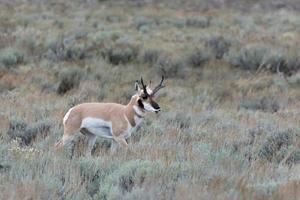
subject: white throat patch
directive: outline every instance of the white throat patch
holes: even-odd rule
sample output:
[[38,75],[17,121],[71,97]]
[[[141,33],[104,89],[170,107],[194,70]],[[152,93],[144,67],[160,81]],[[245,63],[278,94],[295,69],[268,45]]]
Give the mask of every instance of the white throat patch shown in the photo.
[[133,108],[136,114],[142,117],[146,116],[145,115],[145,113],[140,110],[135,104],[133,107]]
[[152,107],[149,103],[144,102],[143,104],[146,111],[153,112],[158,111],[156,109]]
[[134,119],[136,126],[135,124],[135,128],[139,126],[139,125],[143,119],[143,117],[147,114],[143,112],[138,108],[138,107],[134,105],[133,108],[135,113],[134,115]]

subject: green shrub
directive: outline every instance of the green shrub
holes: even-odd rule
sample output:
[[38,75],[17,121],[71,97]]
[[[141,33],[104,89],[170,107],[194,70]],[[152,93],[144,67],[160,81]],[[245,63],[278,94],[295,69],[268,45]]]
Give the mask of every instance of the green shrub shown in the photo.
[[24,62],[24,53],[21,51],[17,49],[10,47],[8,47],[0,52],[0,61],[3,65],[7,67],[14,66],[16,65]]
[[126,194],[126,195],[122,197],[122,199],[127,200],[134,200],[147,199],[151,199],[151,195],[154,199],[156,195],[155,194],[146,192],[146,191],[150,191],[143,188],[133,188],[131,192]]
[[186,26],[189,27],[201,28],[205,28],[209,27],[211,18],[207,17],[200,16],[198,17],[194,17],[186,19]]
[[44,83],[42,84],[41,85],[41,91],[44,93],[51,93],[56,91],[56,86],[53,84],[48,83]]
[[246,99],[241,101],[240,103],[240,107],[247,109],[254,110],[260,110],[270,112],[277,112],[280,108],[280,106],[277,100],[275,99],[273,99],[265,97],[264,98],[258,99]]
[[131,38],[119,38],[115,43],[108,47],[105,47],[101,49],[101,54],[103,58],[114,65],[122,64],[126,64],[136,60],[137,57],[139,52],[139,47],[137,44],[133,43]]
[[231,46],[231,40],[222,36],[212,36],[207,40],[205,46],[211,48],[215,56],[213,56],[217,59],[222,59],[225,53],[226,54],[229,50],[229,49]]
[[[5,81],[0,80],[0,93],[4,92],[5,91],[9,91],[14,89],[15,87],[15,86],[9,83],[8,83]],[[1,71],[1,67],[0,69]]]
[[57,94],[62,95],[66,93],[68,91],[79,86],[80,82],[83,78],[84,77],[84,73],[82,70],[76,69],[72,69],[70,70],[65,70],[61,72],[59,76],[60,82],[57,89]]
[[300,71],[300,57],[292,56],[294,57],[290,57],[287,61],[286,67],[282,69],[279,70],[285,74],[285,75],[290,76],[291,76],[295,74]]
[[239,51],[235,50],[230,50],[227,58],[229,62],[232,66],[247,70],[255,71],[259,69],[261,70],[265,70],[269,71],[273,73],[281,72],[285,75],[290,76],[296,73],[300,68],[300,58],[296,55],[291,56],[286,52],[282,50],[275,49],[271,46],[262,44],[252,44],[242,48]]
[[116,23],[124,21],[123,20],[122,16],[114,15],[109,15],[107,16],[106,17],[106,21],[112,23]]
[[285,164],[287,164],[291,166],[291,165],[298,164],[300,163],[300,149],[298,148],[292,151],[292,152],[287,159]]
[[4,164],[0,163],[0,173],[7,172],[11,169],[11,166],[8,164]]
[[280,70],[286,67],[286,61],[285,57],[281,52],[273,51],[266,56],[265,61],[265,65],[268,70],[276,74],[278,67]]
[[296,86],[296,87],[300,87],[300,73],[297,74],[293,76],[289,79],[290,84]]
[[96,194],[97,194],[100,188],[105,180],[113,171],[117,169],[118,165],[118,162],[114,162],[106,164],[101,162],[97,159],[94,159],[85,157],[81,157],[76,164],[79,165],[81,179],[86,181],[86,189],[89,195],[92,197]]
[[169,113],[171,114],[167,115],[167,119],[165,120],[167,120],[169,124],[173,124],[176,127],[178,127],[182,129],[187,128],[189,128],[190,127],[192,122],[191,120],[192,120],[190,116],[185,114],[186,113],[178,112],[176,113]]
[[229,53],[229,62],[232,66],[247,70],[255,71],[256,70],[260,67],[265,64],[264,61],[264,57],[268,52],[271,47],[270,47],[263,45],[257,44],[253,44],[255,45],[246,45],[248,46],[242,48],[238,51],[232,49]]
[[182,60],[178,58],[171,58],[170,56],[166,55],[160,55],[160,56],[156,64],[155,63],[155,68],[157,69],[163,74],[167,77],[174,77],[181,78],[185,76],[184,71],[185,66],[185,62]]
[[48,134],[50,131],[51,125],[49,121],[47,120],[42,120],[32,124],[28,124],[25,122],[21,120],[11,120],[9,123],[9,128],[7,132],[7,134],[11,139],[15,139],[20,138],[22,143],[23,144],[27,145],[31,144],[33,140],[39,137],[45,138]]
[[125,163],[117,169],[116,169],[108,176],[103,180],[103,184],[100,187],[99,195],[100,193],[102,197],[108,197],[113,194],[115,196],[121,196],[132,191],[133,187],[142,187],[144,183],[147,179],[151,179],[161,173],[162,167],[159,163],[155,163],[148,161],[138,160],[134,160]]
[[288,147],[292,144],[293,138],[293,133],[292,133],[289,131],[286,131],[282,132],[278,132],[266,138],[266,141],[264,142],[259,150],[258,155],[261,159],[265,159],[269,161],[271,161],[280,162],[285,156],[287,152]]
[[135,29],[139,30],[143,27],[147,26],[148,27],[153,27],[151,26],[156,25],[156,23],[154,19],[146,18],[148,17],[139,16],[135,16],[133,20],[133,25],[137,28]]
[[35,55],[33,54],[38,51],[34,51],[37,50],[38,44],[37,45],[35,36],[37,35],[32,34],[34,35],[26,36],[28,37],[18,39],[16,43],[17,43],[18,46],[22,47],[23,50],[27,52],[27,56],[28,54],[33,55]]
[[46,48],[46,52],[42,54],[44,58],[55,61],[65,61],[80,60],[85,59],[88,55],[88,51],[87,53],[88,48],[84,45],[76,41],[83,37],[80,32],[78,35],[72,35],[68,37],[65,37],[51,38],[47,41]]
[[165,131],[166,131],[166,127],[155,123],[152,123],[152,121],[148,120],[141,123],[145,123],[145,125],[142,124],[142,125],[138,127],[134,134],[134,137],[131,138],[136,142],[138,142],[144,138],[148,135],[155,135],[160,136],[164,135]]
[[300,70],[300,58],[296,56],[289,56],[281,52],[276,51],[272,51],[265,59],[265,65],[267,69],[268,70],[274,73],[280,72],[284,74],[285,75],[290,76],[294,74],[298,71]]
[[161,50],[155,49],[147,49],[149,50],[145,50],[143,55],[142,60],[144,63],[148,63],[148,64],[152,65],[156,63],[157,63],[158,60],[161,53]]
[[202,27],[202,28],[206,27],[208,22],[206,19],[207,18],[192,18],[187,20],[175,18],[167,17],[152,17],[136,16],[134,19],[133,24],[134,28],[135,26],[137,30],[141,30],[147,27],[147,29],[160,28],[169,28],[171,27],[182,28],[186,26],[195,27]]
[[169,18],[163,18],[158,20],[159,27],[160,26],[165,27],[169,27],[184,28],[186,24],[186,21],[183,19],[176,18],[172,18],[168,17]]
[[205,63],[207,63],[210,59],[210,54],[206,51],[203,49],[197,49],[197,50],[189,55],[188,56],[187,60],[186,62],[190,65],[195,68],[203,67]]
[[100,149],[98,148],[103,149],[110,150],[111,144],[111,140],[102,138],[99,138],[98,140],[98,137],[95,143],[94,147],[92,151],[92,153],[96,151],[98,150],[96,149]]
[[152,66],[157,70],[159,74],[162,74],[168,77],[176,77],[181,78],[185,76],[184,71],[186,67],[185,62],[186,61],[180,58],[174,57],[173,57],[167,53],[160,50],[154,49],[149,49],[151,50],[146,50],[143,55],[142,60],[143,62],[148,63]]
[[94,198],[101,199],[119,198],[131,192],[134,188],[139,188],[146,187],[147,181],[150,181],[161,174],[163,169],[161,162],[153,162],[145,160],[131,160],[133,161],[128,161],[117,167],[117,166],[113,167],[109,172],[103,173],[104,176],[98,175],[103,178],[98,179],[99,183],[99,192],[93,196]]
[[95,44],[95,45],[99,45],[102,46],[108,44],[106,43],[111,43],[116,41],[117,40],[122,37],[122,34],[117,31],[101,31],[97,32],[92,35],[92,39]]

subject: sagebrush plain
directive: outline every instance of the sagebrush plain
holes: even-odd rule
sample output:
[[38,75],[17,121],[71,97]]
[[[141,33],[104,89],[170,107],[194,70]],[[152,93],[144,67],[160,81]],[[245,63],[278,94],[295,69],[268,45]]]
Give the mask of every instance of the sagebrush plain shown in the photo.
[[[276,6],[267,1],[253,5],[248,1],[243,5],[217,3],[217,1],[160,1],[1,1],[0,10],[0,199],[241,199],[300,199],[300,16],[296,9],[298,4],[286,0],[286,6]],[[158,114],[148,114],[140,127],[129,140],[129,148],[120,150],[112,155],[110,151],[110,141],[98,138],[91,157],[85,157],[86,138],[78,132],[75,140],[59,154],[54,151],[53,146],[63,133],[62,118],[71,106],[84,102],[113,102],[126,104],[134,93],[134,82],[142,76],[148,82],[158,83],[163,74],[166,78],[166,87],[160,91],[157,100],[163,110]]]

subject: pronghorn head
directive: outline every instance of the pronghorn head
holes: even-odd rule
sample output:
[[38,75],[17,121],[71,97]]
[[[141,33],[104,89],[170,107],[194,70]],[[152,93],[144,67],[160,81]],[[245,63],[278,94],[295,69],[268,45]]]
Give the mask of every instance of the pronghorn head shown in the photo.
[[[135,84],[135,88],[137,91],[138,98],[137,102],[139,107],[144,110],[150,112],[154,112],[158,113],[161,110],[159,105],[154,101],[155,97],[155,95],[157,92],[159,90],[164,87],[166,86],[164,84],[163,86],[164,76],[162,76],[161,82],[153,89],[151,89],[151,80],[150,83],[147,87],[144,83],[143,80],[143,78],[141,78],[140,83],[140,85],[138,81],[137,80]],[[140,86],[141,83],[141,88]]]

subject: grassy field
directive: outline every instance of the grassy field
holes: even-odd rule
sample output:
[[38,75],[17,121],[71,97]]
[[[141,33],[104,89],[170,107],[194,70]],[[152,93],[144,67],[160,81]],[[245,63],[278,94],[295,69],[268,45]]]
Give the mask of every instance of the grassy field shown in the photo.
[[[290,199],[300,199],[300,14],[289,7],[297,8],[298,4],[289,1],[285,6],[275,5],[266,8],[266,3],[259,6],[248,1],[239,6],[232,1],[226,5],[212,1],[167,1],[148,3],[140,1],[99,1],[31,1],[1,1],[0,8],[0,199],[203,199]],[[53,146],[63,133],[62,118],[70,107],[83,102],[114,102],[126,104],[134,93],[134,82],[142,76],[148,81],[159,82],[161,75],[165,75],[167,87],[161,90],[157,100],[163,110],[158,115],[149,114],[129,140],[129,148],[120,150],[113,156],[110,151],[110,141],[98,137],[91,159],[84,156],[87,139],[79,133],[73,143],[65,149],[64,153],[55,153]]]

